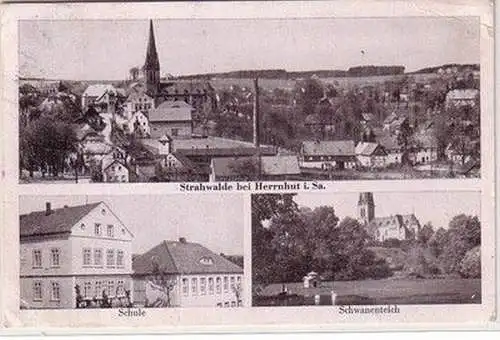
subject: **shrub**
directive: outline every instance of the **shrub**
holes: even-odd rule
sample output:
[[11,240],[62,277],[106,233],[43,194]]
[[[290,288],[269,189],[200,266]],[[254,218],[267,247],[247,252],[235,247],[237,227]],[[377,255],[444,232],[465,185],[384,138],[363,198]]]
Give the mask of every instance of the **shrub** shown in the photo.
[[466,278],[481,278],[481,265],[480,250],[480,246],[476,246],[478,247],[473,248],[467,252],[460,264],[460,267],[459,271],[461,275]]
[[390,248],[400,248],[401,244],[401,241],[395,238],[390,238],[383,241],[383,247]]

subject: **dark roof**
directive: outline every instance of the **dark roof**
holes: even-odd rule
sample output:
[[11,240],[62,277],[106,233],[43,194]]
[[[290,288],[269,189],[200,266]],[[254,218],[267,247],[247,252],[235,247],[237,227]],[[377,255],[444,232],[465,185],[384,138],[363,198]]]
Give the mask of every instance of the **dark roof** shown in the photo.
[[304,141],[302,144],[302,151],[304,155],[309,156],[355,156],[355,150],[354,141],[350,140],[344,140],[342,141]]
[[46,215],[46,211],[42,211],[34,212],[20,216],[20,236],[44,235],[64,233],[69,233],[74,225],[102,202],[95,203],[78,206],[69,207],[65,208],[53,209],[49,215]]
[[[145,253],[134,258],[132,266],[135,275],[144,275],[153,274],[157,263],[159,270],[164,273],[173,274],[192,274],[243,273],[243,269],[225,258],[216,254],[200,244],[183,241],[164,241]],[[202,259],[208,259],[212,264],[206,264],[202,263]]]
[[[297,156],[293,155],[277,155],[275,156],[261,156],[261,170],[263,175],[300,175],[300,169]],[[235,171],[235,166],[240,165],[245,165],[245,162],[254,162],[255,166],[259,164],[256,156],[249,156],[247,157],[235,157],[213,158],[212,161],[213,173],[217,176],[225,177],[238,175]]]
[[192,106],[188,104],[183,101],[165,101],[156,108],[150,111],[149,116],[149,121],[152,122],[175,121],[192,121]]
[[[369,156],[382,154],[386,154],[385,150],[378,143],[364,142],[360,142],[356,147],[356,154],[359,155]],[[378,151],[377,153],[375,152]]]

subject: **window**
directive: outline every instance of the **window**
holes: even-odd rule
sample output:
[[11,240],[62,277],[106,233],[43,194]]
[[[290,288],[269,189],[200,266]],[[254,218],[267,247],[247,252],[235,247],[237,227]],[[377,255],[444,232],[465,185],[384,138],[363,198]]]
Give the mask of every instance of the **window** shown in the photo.
[[236,307],[236,301],[232,301],[231,303],[231,307]]
[[33,268],[41,268],[42,266],[42,254],[41,250],[33,250]]
[[208,278],[209,294],[212,295],[214,294],[214,280],[211,276],[210,278]]
[[224,305],[224,307],[229,307],[229,302],[225,302]]
[[200,294],[202,295],[206,295],[206,278],[200,278]]
[[183,278],[182,281],[182,291],[184,296],[188,296],[189,294],[189,285],[188,280],[187,278]]
[[84,289],[83,296],[87,298],[90,298],[91,296],[91,292],[92,286],[91,282],[85,282],[84,285]]
[[124,296],[125,291],[124,288],[124,282],[123,280],[119,280],[118,282],[117,280],[117,288],[116,292],[117,296]]
[[103,288],[102,285],[102,281],[96,281],[95,286],[95,295],[97,298],[101,298],[103,291],[102,293]]
[[224,292],[228,292],[229,286],[229,278],[226,276],[225,275],[223,280],[224,282]]
[[113,267],[115,263],[114,262],[114,250],[112,249],[108,249],[107,252],[107,259],[106,263],[108,267]]
[[60,301],[60,287],[58,282],[52,282],[51,285],[51,300],[54,301]]
[[83,266],[90,266],[91,264],[91,249],[89,248],[84,248],[83,251]]
[[241,276],[238,276],[237,279],[237,285],[241,285]]
[[108,286],[107,288],[108,292],[108,296],[113,296],[115,295],[114,286],[114,281],[110,280],[109,282],[108,280]]
[[102,249],[94,249],[94,265],[100,267],[103,265],[103,258]]
[[54,267],[59,267],[60,263],[60,252],[58,248],[55,248],[51,249],[51,266]]
[[117,252],[116,265],[119,267],[123,267],[124,265],[124,252],[122,250],[118,250]]
[[172,136],[178,136],[179,131],[180,130],[176,128],[172,128],[171,133]]
[[108,225],[107,228],[107,236],[110,237],[114,237],[114,226],[112,225]]
[[99,223],[95,223],[95,235],[100,236],[101,234],[101,224]]
[[235,285],[235,277],[233,276],[232,275],[230,279],[231,285],[231,289],[234,289]]
[[42,299],[42,282],[40,281],[34,281],[33,284],[33,300],[36,301],[41,301]]
[[221,277],[217,277],[216,280],[216,292],[217,294],[221,294],[222,290],[221,283]]
[[191,291],[193,296],[196,296],[197,294],[197,278],[192,278],[191,281]]

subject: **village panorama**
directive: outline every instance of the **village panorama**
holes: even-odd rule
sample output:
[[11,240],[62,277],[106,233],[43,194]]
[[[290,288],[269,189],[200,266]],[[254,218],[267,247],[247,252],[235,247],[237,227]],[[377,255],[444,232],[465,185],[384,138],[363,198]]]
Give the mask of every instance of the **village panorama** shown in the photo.
[[[143,66],[130,68],[128,78],[120,81],[86,81],[75,79],[52,79],[21,77],[19,84],[19,171],[21,183],[158,182],[188,182],[294,180],[336,180],[462,178],[480,176],[480,113],[479,64],[457,64],[434,65],[407,73],[404,65],[354,66],[347,70],[299,71],[290,72],[283,69],[249,70],[220,73],[173,76],[161,72],[157,40],[168,38],[155,36],[155,22],[149,21],[149,35],[144,37],[145,58]],[[175,65],[163,65],[163,72],[175,71]]]

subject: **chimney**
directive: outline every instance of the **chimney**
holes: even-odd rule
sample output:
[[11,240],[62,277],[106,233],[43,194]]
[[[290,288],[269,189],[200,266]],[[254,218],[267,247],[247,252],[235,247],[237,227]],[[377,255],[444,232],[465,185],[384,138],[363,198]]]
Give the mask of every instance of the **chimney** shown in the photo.
[[46,202],[46,208],[45,215],[47,216],[51,214],[52,213],[51,208],[51,204],[50,202]]
[[186,244],[187,242],[185,237],[180,237],[179,240],[180,243]]
[[260,121],[259,112],[259,97],[258,78],[254,78],[254,96],[253,117],[253,141],[254,147],[259,148],[260,146],[260,138],[259,134],[260,130],[260,124],[259,119]]

